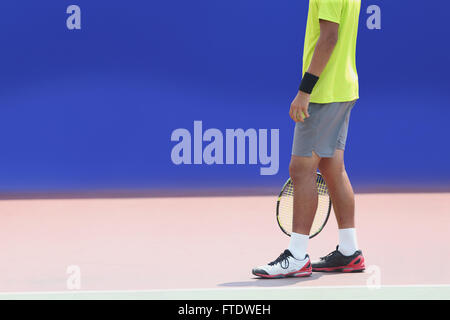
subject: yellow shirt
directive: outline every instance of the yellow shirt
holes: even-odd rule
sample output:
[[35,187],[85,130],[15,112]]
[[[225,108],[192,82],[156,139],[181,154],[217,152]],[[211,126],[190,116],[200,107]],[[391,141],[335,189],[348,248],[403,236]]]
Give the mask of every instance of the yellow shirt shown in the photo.
[[338,42],[327,65],[324,70],[311,95],[311,102],[316,103],[326,103],[352,101],[359,98],[359,93],[358,76],[356,68],[356,44],[361,0],[310,0],[305,39],[303,61],[303,74],[307,71],[311,62],[316,44],[320,34],[320,28],[319,19],[339,23]]

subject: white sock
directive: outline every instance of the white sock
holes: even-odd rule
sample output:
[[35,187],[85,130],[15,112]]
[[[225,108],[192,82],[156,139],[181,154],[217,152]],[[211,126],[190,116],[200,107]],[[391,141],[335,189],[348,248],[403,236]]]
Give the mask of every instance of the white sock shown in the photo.
[[290,240],[289,249],[295,259],[300,260],[304,260],[306,255],[306,251],[309,238],[309,235],[305,235],[292,232]]
[[357,241],[356,236],[356,232],[355,228],[349,228],[345,229],[339,229],[339,247],[338,249],[343,255],[348,256],[353,255],[358,249]]

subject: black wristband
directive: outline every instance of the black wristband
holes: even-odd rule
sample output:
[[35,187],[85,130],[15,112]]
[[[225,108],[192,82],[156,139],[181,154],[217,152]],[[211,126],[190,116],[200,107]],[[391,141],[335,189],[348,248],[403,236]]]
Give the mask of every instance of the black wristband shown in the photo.
[[310,73],[307,72],[305,73],[300,85],[299,90],[308,94],[311,94],[314,88],[314,87],[319,79],[320,78]]

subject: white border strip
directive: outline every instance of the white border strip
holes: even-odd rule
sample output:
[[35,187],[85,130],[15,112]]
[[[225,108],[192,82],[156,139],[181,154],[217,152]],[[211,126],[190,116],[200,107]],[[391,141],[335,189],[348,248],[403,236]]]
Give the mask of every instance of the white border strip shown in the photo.
[[55,295],[78,294],[122,294],[133,293],[137,294],[144,293],[166,293],[189,292],[212,292],[239,291],[252,291],[295,290],[324,289],[356,289],[379,290],[386,288],[449,288],[450,290],[450,284],[437,284],[435,285],[384,285],[379,288],[372,288],[363,285],[335,286],[310,286],[302,287],[298,286],[288,287],[252,287],[240,288],[242,287],[235,288],[231,287],[223,288],[205,288],[183,289],[161,289],[139,290],[77,290],[55,291],[6,292],[0,292],[0,297],[7,295],[11,296],[18,295]]

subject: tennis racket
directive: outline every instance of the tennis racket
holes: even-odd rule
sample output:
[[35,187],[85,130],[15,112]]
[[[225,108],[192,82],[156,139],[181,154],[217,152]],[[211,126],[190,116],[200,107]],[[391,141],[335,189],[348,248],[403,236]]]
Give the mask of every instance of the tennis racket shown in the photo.
[[[293,216],[293,184],[290,178],[289,178],[283,187],[277,202],[276,215],[278,224],[281,229],[286,235],[290,236],[292,232]],[[327,186],[321,174],[317,173],[318,202],[318,206],[310,234],[310,238],[312,238],[319,234],[323,229],[327,222],[330,214],[332,205]]]

